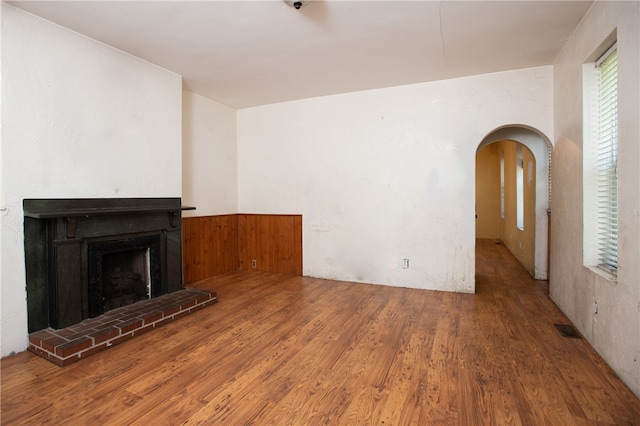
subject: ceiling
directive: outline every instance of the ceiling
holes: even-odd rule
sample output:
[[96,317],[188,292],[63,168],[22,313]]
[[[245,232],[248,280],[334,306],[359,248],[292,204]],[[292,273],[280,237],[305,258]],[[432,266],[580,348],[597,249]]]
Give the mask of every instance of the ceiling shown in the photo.
[[185,89],[236,108],[240,108],[347,92],[394,86],[552,64],[556,56],[591,5],[591,1],[428,1],[313,0],[298,11],[281,0],[236,1],[12,1],[8,3],[182,75]]

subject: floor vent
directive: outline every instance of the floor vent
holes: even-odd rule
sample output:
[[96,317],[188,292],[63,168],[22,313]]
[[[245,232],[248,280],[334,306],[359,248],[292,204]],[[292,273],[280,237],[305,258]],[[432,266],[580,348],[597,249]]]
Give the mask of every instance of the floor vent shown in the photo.
[[563,337],[574,338],[580,338],[580,336],[573,326],[564,324],[553,324]]

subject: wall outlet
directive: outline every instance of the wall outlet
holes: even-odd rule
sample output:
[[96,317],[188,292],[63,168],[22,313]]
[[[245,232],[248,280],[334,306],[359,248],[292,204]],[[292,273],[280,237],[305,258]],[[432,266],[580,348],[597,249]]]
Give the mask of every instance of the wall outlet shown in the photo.
[[409,267],[409,259],[405,259],[407,258],[403,259],[403,269],[408,269]]
[[596,316],[598,313],[598,305],[597,301],[594,301],[593,307],[593,311]]
[[257,261],[254,259],[252,259],[251,263],[251,267],[254,268],[258,267],[257,266]]

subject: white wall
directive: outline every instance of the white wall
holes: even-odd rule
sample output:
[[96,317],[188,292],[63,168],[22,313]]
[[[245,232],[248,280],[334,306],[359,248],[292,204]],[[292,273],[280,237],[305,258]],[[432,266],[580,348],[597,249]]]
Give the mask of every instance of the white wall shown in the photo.
[[2,111],[1,206],[7,209],[0,217],[1,283],[1,356],[25,349],[27,345],[27,321],[24,262],[22,199],[27,198],[133,197],[175,197],[181,195],[181,77],[177,75],[47,22],[2,3]]
[[236,131],[236,110],[192,92],[183,91],[183,104],[183,204],[197,207],[196,211],[185,211],[182,216],[201,216],[237,213],[237,154]]
[[[521,123],[551,134],[552,118],[552,89],[551,66],[326,97],[245,109],[238,112],[238,210],[247,213],[298,213],[303,215],[303,273],[310,276],[420,288],[468,292],[474,292],[475,222],[475,149],[488,132],[506,124]],[[402,258],[410,258],[410,269],[402,269]]]
[[[4,168],[4,162],[3,129],[3,122],[1,112],[3,109],[4,101],[2,96],[0,96],[0,357],[5,353],[1,350],[4,345],[2,343],[2,319],[4,318],[3,313],[4,312],[2,300],[3,300],[2,293],[5,286],[5,280],[3,274],[3,236],[4,232],[3,231],[5,219],[4,194],[3,184],[4,182],[4,177],[2,171]],[[0,70],[2,70],[3,51],[2,44],[3,38],[2,36],[4,31],[1,28],[4,22],[4,15],[3,17],[4,7],[0,6]],[[0,94],[2,93],[3,83],[2,85],[3,76],[1,71],[0,74]]]
[[[554,66],[554,102],[555,144],[552,163],[553,191],[550,286],[550,295],[579,330],[636,395],[640,396],[640,195],[640,175],[638,164],[640,157],[640,44],[640,2],[596,2],[561,52]],[[616,28],[618,41],[619,163],[619,265],[617,282],[609,281],[583,265],[583,183],[582,179],[583,141],[582,66]],[[594,301],[598,302],[599,310],[597,316],[593,310]]]

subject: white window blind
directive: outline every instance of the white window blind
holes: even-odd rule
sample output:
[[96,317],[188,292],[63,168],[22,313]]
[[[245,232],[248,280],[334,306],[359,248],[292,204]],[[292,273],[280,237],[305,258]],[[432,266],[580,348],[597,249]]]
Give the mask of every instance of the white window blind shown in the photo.
[[599,263],[599,267],[615,275],[618,267],[618,146],[617,99],[617,50],[615,44],[596,64],[598,72],[597,126],[595,128],[597,134],[594,139],[597,143],[597,199],[598,213],[597,224],[598,234],[597,239]]
[[548,166],[548,172],[547,177],[548,181],[547,194],[547,210],[550,211],[552,206],[552,154],[552,150],[551,146],[547,146]]
[[522,145],[518,144],[516,151],[516,221],[517,229],[524,230],[524,162]]

